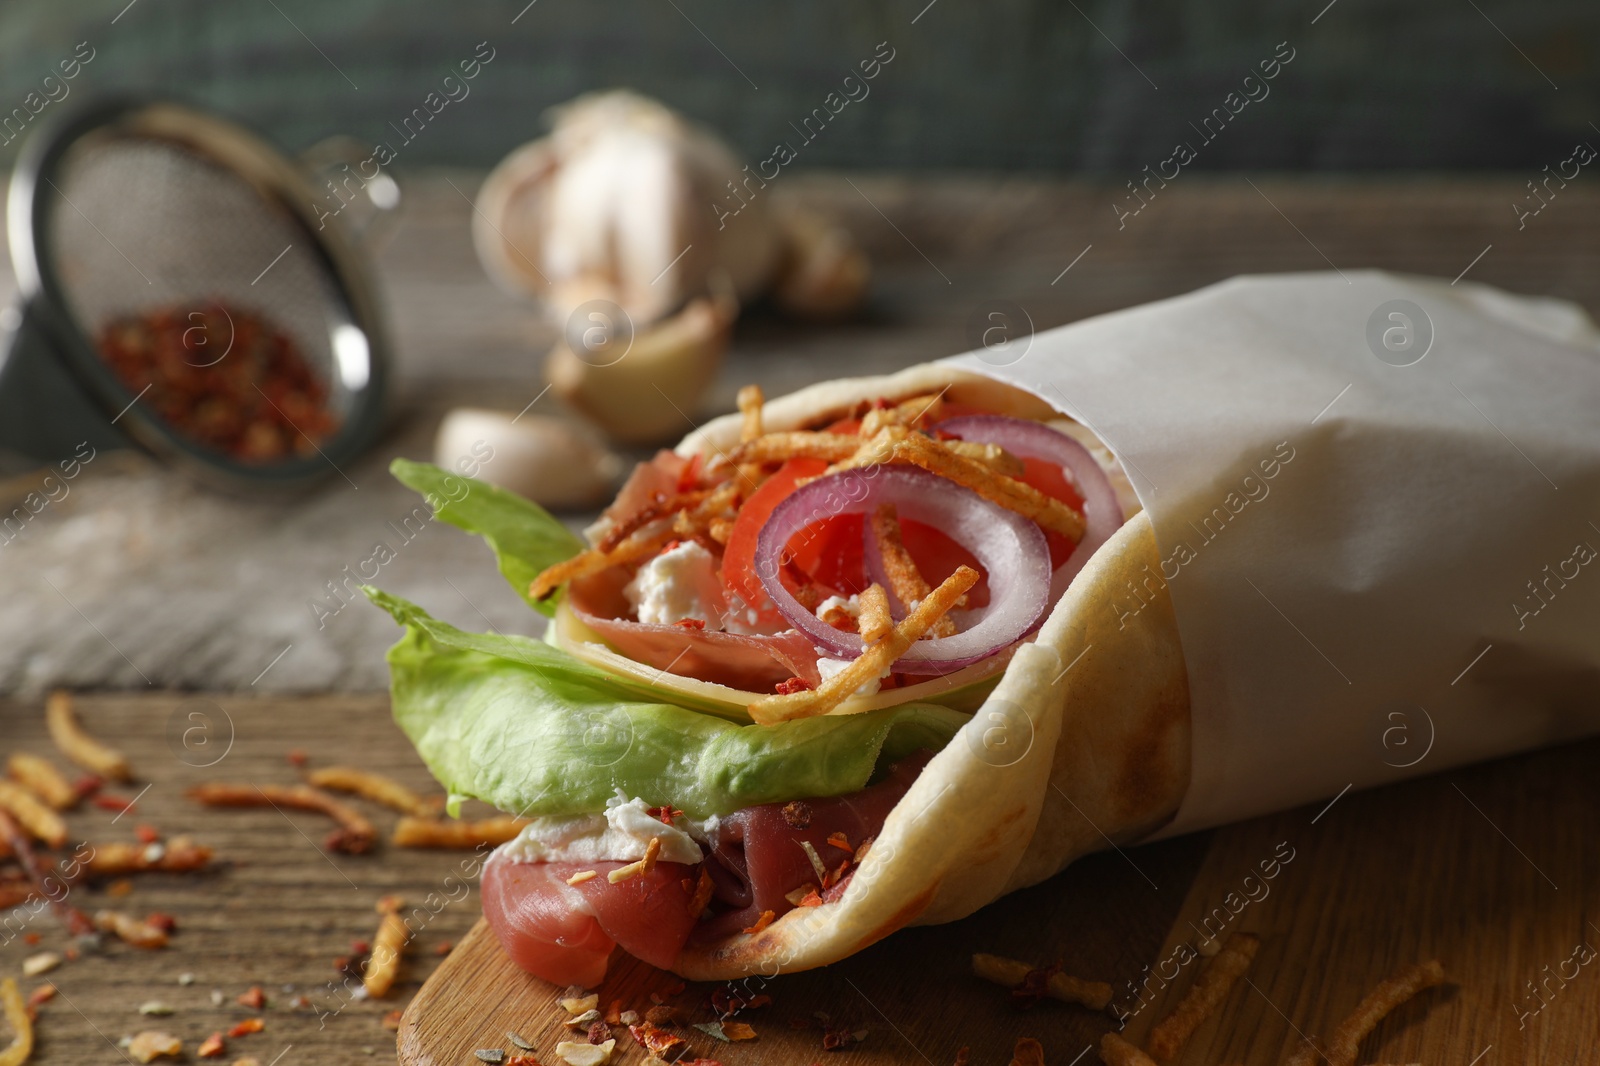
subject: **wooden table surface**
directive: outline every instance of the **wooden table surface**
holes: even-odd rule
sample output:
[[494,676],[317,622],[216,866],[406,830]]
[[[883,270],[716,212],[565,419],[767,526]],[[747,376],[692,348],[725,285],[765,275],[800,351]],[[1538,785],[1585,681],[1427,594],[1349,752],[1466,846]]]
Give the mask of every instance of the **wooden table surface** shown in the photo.
[[[949,1063],[965,1044],[974,1064],[1006,1063],[1017,1036],[1040,1038],[1052,1066],[1097,1061],[1087,1048],[1114,1024],[1109,1016],[1049,1001],[1025,1013],[967,973],[971,952],[988,951],[1038,962],[1063,961],[1068,972],[1111,982],[1139,1037],[1189,983],[1189,972],[1143,1006],[1135,985],[1199,931],[1255,931],[1264,943],[1251,972],[1177,1062],[1275,1064],[1307,1038],[1319,1043],[1377,980],[1402,965],[1437,956],[1452,980],[1399,1010],[1364,1045],[1361,1061],[1472,1064],[1573,1063],[1593,1055],[1598,968],[1565,965],[1583,945],[1600,944],[1593,908],[1600,877],[1589,842],[1600,835],[1600,785],[1592,771],[1600,743],[1586,743],[1434,776],[1171,841],[1093,856],[954,925],[907,930],[830,969],[778,976],[764,987],[775,1003],[751,1017],[760,1038],[729,1047],[693,1032],[692,1050],[736,1066],[827,1063]],[[382,1017],[406,1003],[477,919],[477,897],[453,880],[472,853],[378,849],[361,858],[326,853],[319,845],[327,825],[313,814],[196,808],[183,789],[204,780],[292,783],[291,750],[304,750],[313,766],[353,761],[426,789],[428,775],[378,697],[242,698],[181,694],[80,696],[77,706],[90,730],[129,753],[140,780],[118,793],[140,799],[123,817],[90,805],[71,816],[72,841],[134,840],[137,825],[190,834],[217,851],[215,870],[201,875],[136,875],[126,896],[110,885],[81,885],[71,898],[79,907],[171,912],[180,925],[170,949],[146,952],[115,943],[23,984],[55,983],[61,994],[40,1009],[38,1063],[120,1062],[117,1040],[145,1028],[163,1028],[184,1039],[189,1058],[202,1038],[255,1013],[233,1003],[252,984],[268,991],[264,1032],[231,1041],[228,1058],[249,1054],[266,1064],[389,1062],[396,1044]],[[396,988],[384,1001],[352,1000],[331,961],[376,930],[375,901],[394,892],[417,904],[436,894]],[[546,1064],[561,1033],[550,987],[522,978],[493,985],[462,1047],[507,1047],[495,1000],[542,1003],[509,1015]],[[70,946],[57,921],[18,913],[0,927],[0,973],[16,976],[26,955]],[[0,701],[1,749],[53,755],[37,703]],[[623,963],[606,986],[642,1009],[672,979],[639,964]],[[856,1048],[824,1057],[817,1030],[793,1028],[818,1010],[869,1034]],[[691,985],[669,1001],[708,1021],[708,985]],[[141,1017],[137,1008],[156,999],[176,1009],[170,1017]],[[643,1061],[624,1032],[618,1062]],[[1262,881],[1258,865],[1277,854],[1277,876]],[[375,807],[370,812],[385,832],[396,817]]]

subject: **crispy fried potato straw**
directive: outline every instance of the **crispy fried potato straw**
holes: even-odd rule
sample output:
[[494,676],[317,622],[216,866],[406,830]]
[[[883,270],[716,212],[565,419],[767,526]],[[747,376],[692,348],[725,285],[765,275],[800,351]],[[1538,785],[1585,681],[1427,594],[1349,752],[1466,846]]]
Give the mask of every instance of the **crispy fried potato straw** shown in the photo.
[[[910,605],[924,599],[930,591],[930,587],[905,546],[896,510],[893,504],[886,503],[879,506],[869,518],[888,580],[897,600],[909,609]],[[932,631],[936,638],[955,634],[954,621],[945,616],[939,620]]]
[[613,566],[653,555],[674,536],[669,529],[644,535],[635,534],[609,551],[590,549],[548,568],[535,577],[530,585],[529,594],[533,599],[544,599],[560,586],[580,577],[599,572]]
[[[856,621],[858,631],[866,643],[872,644],[887,636],[894,626],[886,593],[882,586],[873,583],[858,596],[860,612]],[[938,635],[938,622],[933,632]],[[940,624],[948,620],[941,617]]]
[[1109,1066],[1156,1066],[1155,1060],[1115,1032],[1107,1032],[1101,1039],[1099,1051],[1102,1062]]
[[814,690],[767,697],[749,704],[749,712],[756,723],[765,724],[825,714],[847,698],[860,686],[877,677],[921,638],[977,580],[977,571],[962,565],[880,641],[867,647],[862,655]]
[[849,459],[861,449],[862,441],[858,436],[823,432],[801,431],[788,431],[771,433],[740,445],[727,454],[727,462],[740,466],[773,462],[781,462],[798,458],[818,459],[833,463]]
[[652,837],[646,847],[645,854],[641,859],[612,871],[607,876],[609,882],[614,884],[631,878],[649,873],[655,865],[661,848],[660,837]]
[[21,1066],[29,1060],[33,1050],[34,1038],[31,1019],[25,1002],[14,978],[6,977],[0,984],[0,1003],[12,1035],[11,1042],[4,1049],[0,1049],[0,1066]]
[[862,416],[860,435],[864,437],[872,437],[884,427],[891,425],[913,427],[940,420],[944,410],[943,394],[926,394],[913,397],[886,408],[873,407]]
[[60,848],[66,841],[67,829],[64,819],[26,788],[12,781],[0,780],[0,807],[8,811],[28,833],[51,848]]
[[160,928],[135,918],[123,912],[103,909],[95,914],[94,925],[103,932],[111,933],[132,946],[152,950],[168,947],[169,939],[167,932]]
[[[733,521],[741,492],[740,479],[732,479],[713,490],[699,503],[675,514],[672,525],[673,532],[682,539],[695,539],[714,554],[720,553],[720,544],[725,543]],[[711,533],[719,521],[727,523],[727,528],[720,540]]]
[[315,770],[307,775],[307,782],[313,786],[337,792],[352,794],[380,803],[403,814],[425,816],[432,813],[431,805],[407,787],[383,775],[347,766],[333,766]]
[[[1095,1010],[1103,1010],[1110,1002],[1113,990],[1108,983],[1086,980],[1060,973],[1050,975],[1045,991],[1050,997],[1065,1002],[1079,1004]],[[1036,968],[1025,962],[988,954],[979,953],[972,956],[972,969],[975,976],[1008,988],[1019,988]]]
[[715,491],[711,489],[697,489],[664,497],[644,508],[626,520],[611,525],[594,549],[600,552],[610,552],[643,528],[663,519],[675,517],[685,510],[704,502]]
[[1025,472],[1025,466],[1022,460],[1008,451],[1000,445],[960,440],[946,440],[938,442],[940,446],[953,453],[980,463],[996,473],[1019,479]]
[[1020,514],[1045,528],[1059,533],[1075,543],[1082,538],[1085,528],[1085,518],[1064,503],[1014,478],[992,471],[981,462],[955,452],[926,437],[912,434],[897,442],[890,451],[894,459],[911,463],[972,490],[992,502]]
[[1378,984],[1337,1028],[1325,1051],[1319,1054],[1316,1048],[1308,1044],[1287,1061],[1294,1066],[1312,1063],[1323,1057],[1330,1066],[1354,1066],[1360,1043],[1387,1014],[1422,990],[1443,983],[1445,976],[1442,966],[1436,959],[1425,963],[1409,966]]
[[370,998],[381,998],[388,994],[397,978],[402,954],[410,938],[409,930],[398,912],[403,906],[403,901],[395,897],[386,897],[377,904],[377,910],[383,916],[373,942],[373,947],[363,980],[363,985]]
[[53,741],[64,755],[75,764],[103,777],[122,782],[132,781],[131,769],[125,757],[120,753],[89,736],[83,729],[74,711],[71,696],[65,691],[58,690],[48,697],[46,707],[47,727]]
[[54,810],[66,810],[78,802],[79,794],[53,764],[44,758],[24,753],[15,753],[8,758],[7,768],[11,777],[36,795]]
[[485,845],[497,846],[514,839],[529,820],[507,816],[499,816],[481,820],[450,820],[406,816],[400,819],[393,834],[392,843],[397,846],[413,848],[472,849]]
[[762,389],[757,385],[751,384],[741,388],[737,395],[737,404],[742,416],[741,434],[740,439],[742,443],[747,443],[763,436],[763,416],[764,395]]
[[1154,1028],[1146,1042],[1146,1050],[1156,1059],[1165,1062],[1177,1057],[1197,1029],[1222,1003],[1237,980],[1247,972],[1260,946],[1259,938],[1249,933],[1233,932],[1224,942],[1219,952],[1206,963],[1193,984],[1173,1011]]
[[150,845],[118,842],[93,846],[92,856],[83,864],[84,872],[91,877],[120,876],[133,873],[157,872],[168,873],[184,873],[204,869],[211,860],[213,853],[210,848],[195,844],[189,837],[181,836],[165,842],[155,849]]
[[376,830],[371,822],[357,811],[323,792],[308,786],[242,785],[215,782],[192,787],[187,793],[190,798],[207,806],[220,807],[286,807],[322,814],[334,820],[338,826],[324,842],[328,848],[350,854],[361,854],[369,850],[376,837]]

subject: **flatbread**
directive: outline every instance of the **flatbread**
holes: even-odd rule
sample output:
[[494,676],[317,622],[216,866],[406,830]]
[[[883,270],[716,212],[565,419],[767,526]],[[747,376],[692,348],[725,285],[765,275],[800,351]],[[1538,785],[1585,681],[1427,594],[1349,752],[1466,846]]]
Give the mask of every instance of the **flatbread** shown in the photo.
[[[971,720],[929,764],[893,812],[838,901],[790,911],[760,933],[685,948],[676,969],[684,977],[703,981],[798,970],[836,962],[905,926],[953,921],[1016,889],[1042,881],[1086,853],[1144,838],[1173,817],[1188,785],[1190,765],[1189,691],[1176,622],[1164,584],[1141,585],[1147,566],[1159,573],[1159,556],[1150,519],[1140,511],[1097,551],[1050,614],[1034,642],[1019,649],[995,689]],[[942,365],[923,365],[892,376],[825,382],[765,404],[764,423],[769,430],[791,429],[847,413],[863,400],[895,399],[944,390],[947,398],[1025,417],[1060,417],[1040,399],[989,379]],[[681,442],[679,454],[724,452],[738,443],[739,416],[712,421]],[[1112,604],[1127,600],[1131,583],[1147,606],[1133,614],[1121,613]]]

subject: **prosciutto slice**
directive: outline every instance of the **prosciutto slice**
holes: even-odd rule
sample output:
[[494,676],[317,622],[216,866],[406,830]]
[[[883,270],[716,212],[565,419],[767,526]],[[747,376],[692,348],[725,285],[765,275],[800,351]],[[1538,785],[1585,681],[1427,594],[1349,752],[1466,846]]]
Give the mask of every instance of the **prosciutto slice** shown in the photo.
[[792,677],[802,677],[813,685],[820,683],[816,651],[805,636],[793,630],[773,635],[751,635],[637,622],[627,618],[631,608],[621,590],[633,576],[629,568],[615,568],[571,582],[566,603],[576,617],[624,656],[665,671],[755,692],[770,692],[777,683]]
[[[779,803],[748,807],[719,822],[708,868],[715,886],[714,898],[731,909],[700,925],[695,935],[713,938],[729,935],[754,924],[764,910],[780,916],[796,906],[785,897],[808,884],[820,887],[821,881],[802,842],[810,844],[828,872],[836,871],[852,854],[828,842],[831,834],[842,833],[853,849],[878,833],[891,810],[897,805],[933,754],[922,752],[897,762],[881,782],[846,796],[804,801],[804,811]],[[831,887],[825,898],[842,892],[842,883]]]
[[[617,946],[653,966],[670,970],[690,936],[710,938],[730,936],[754,924],[764,910],[779,916],[794,908],[785,895],[819,879],[800,841],[809,842],[830,870],[836,870],[850,855],[827,841],[832,833],[843,833],[854,848],[876,834],[933,753],[922,752],[897,762],[881,782],[846,796],[803,801],[784,816],[785,804],[769,804],[743,809],[720,821],[705,868],[713,880],[716,915],[704,921],[690,910],[701,867],[660,861],[647,873],[612,884],[606,876],[624,862],[515,862],[497,850],[483,866],[481,894],[485,917],[512,960],[521,968],[556,985],[598,986],[604,977],[609,956]],[[566,883],[576,872],[594,870],[597,875],[574,885]],[[849,873],[823,895],[827,900],[838,898]],[[804,828],[792,823],[810,816]]]
[[[801,677],[814,686],[820,683],[816,651],[804,636],[792,630],[772,635],[733,633],[635,621],[623,590],[637,567],[621,566],[570,582],[566,602],[575,617],[624,656],[668,672],[756,692],[771,692],[776,684],[792,677]],[[664,450],[648,462],[638,464],[617,497],[591,532],[602,531],[627,521],[659,501],[676,493],[690,461]],[[727,602],[714,605],[721,617],[729,614]]]
[[[485,864],[480,884],[485,917],[512,960],[521,968],[554,984],[593,987],[602,982],[611,950],[619,944],[630,954],[662,969],[671,967],[696,922],[690,908],[697,868],[659,861],[649,872],[612,884],[606,876],[625,862],[525,863],[511,861],[496,851]],[[589,869],[598,875],[576,885],[568,885],[567,878]]]

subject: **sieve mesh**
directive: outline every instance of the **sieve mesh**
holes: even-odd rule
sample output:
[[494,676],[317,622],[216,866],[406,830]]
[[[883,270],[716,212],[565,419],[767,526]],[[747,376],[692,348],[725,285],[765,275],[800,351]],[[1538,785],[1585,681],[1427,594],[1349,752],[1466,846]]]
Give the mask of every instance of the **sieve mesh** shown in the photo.
[[307,236],[283,210],[241,177],[176,143],[104,133],[79,140],[67,153],[48,191],[47,229],[57,277],[69,309],[92,339],[112,320],[135,312],[204,307],[213,302],[257,312],[291,337],[329,389],[330,406],[341,413],[349,406],[350,397],[337,372],[330,338],[339,319],[337,283]]

